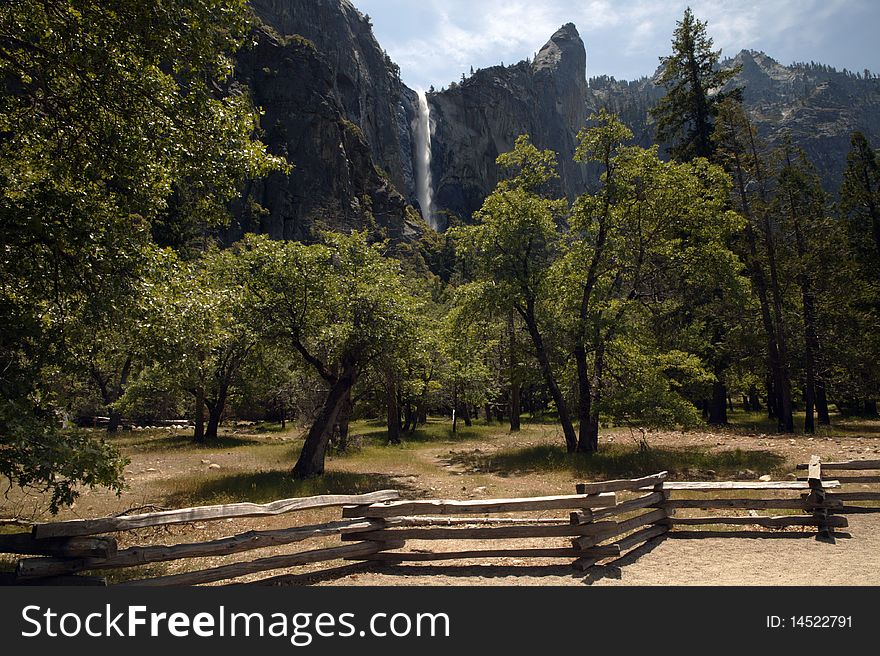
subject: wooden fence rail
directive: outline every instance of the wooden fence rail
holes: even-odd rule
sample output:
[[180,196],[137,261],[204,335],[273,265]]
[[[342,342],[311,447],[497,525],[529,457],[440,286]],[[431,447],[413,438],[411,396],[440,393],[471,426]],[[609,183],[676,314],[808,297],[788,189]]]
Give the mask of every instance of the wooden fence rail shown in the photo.
[[[820,535],[831,536],[834,529],[848,526],[847,513],[880,512],[880,506],[852,506],[851,501],[880,502],[880,490],[839,491],[843,484],[880,482],[880,475],[846,476],[823,480],[822,469],[836,472],[880,470],[880,460],[824,463],[815,457],[796,468],[808,474],[798,481],[668,481],[666,471],[639,478],[579,483],[575,495],[479,500],[401,500],[395,489],[357,495],[331,495],[281,500],[265,504],[244,503],[209,506],[127,516],[65,521],[34,525],[32,532],[0,536],[0,552],[26,555],[16,565],[15,580],[22,584],[93,584],[103,580],[87,573],[203,557],[223,557],[255,550],[285,546],[317,538],[338,537],[336,545],[254,559],[126,582],[138,586],[196,585],[236,579],[243,576],[335,560],[367,561],[381,563],[516,559],[566,559],[582,570],[637,549],[664,535],[692,538],[715,537],[805,537],[807,527],[816,527]],[[279,515],[300,510],[341,506],[342,520],[313,525],[254,531],[188,544],[134,546],[118,550],[116,538],[105,534],[146,527],[208,520]],[[453,550],[405,549],[411,541],[425,541],[431,545],[454,541]],[[736,511],[802,511],[794,514],[742,515]],[[677,515],[678,511],[710,511],[700,516]],[[508,544],[506,540],[529,540],[523,544]],[[485,548],[472,547],[470,541],[485,543]],[[717,526],[729,526],[737,530],[718,531]],[[724,494],[739,491],[740,496],[728,498]],[[767,498],[752,498],[762,491]]]
[[384,490],[361,495],[325,495],[303,498],[284,499],[264,504],[242,503],[198,507],[135,515],[92,519],[81,519],[34,525],[32,532],[34,538],[65,537],[90,535],[189,522],[260,516],[272,516],[302,510],[378,502],[399,499],[399,493],[394,490]]

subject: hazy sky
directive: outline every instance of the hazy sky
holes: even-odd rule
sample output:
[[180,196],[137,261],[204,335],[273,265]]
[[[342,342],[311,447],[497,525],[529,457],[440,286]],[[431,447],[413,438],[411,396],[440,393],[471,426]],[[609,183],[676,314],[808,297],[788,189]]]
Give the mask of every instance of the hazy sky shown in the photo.
[[669,53],[672,31],[689,4],[698,18],[709,22],[709,33],[725,56],[732,56],[744,48],[762,50],[784,64],[812,60],[855,71],[867,69],[880,73],[880,47],[877,40],[880,23],[880,1],[874,0],[596,0],[351,0],[363,12],[371,16],[377,40],[401,68],[403,80],[413,88],[440,87],[460,78],[462,73],[503,62],[510,65],[534,54],[564,22],[575,22],[587,47],[589,76],[605,74],[626,80],[653,74],[658,65],[658,57]]

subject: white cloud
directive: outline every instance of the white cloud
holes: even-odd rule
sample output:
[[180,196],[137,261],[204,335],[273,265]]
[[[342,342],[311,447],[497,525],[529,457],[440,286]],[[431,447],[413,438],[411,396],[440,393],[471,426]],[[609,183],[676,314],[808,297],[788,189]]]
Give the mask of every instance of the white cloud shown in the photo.
[[[446,85],[471,67],[480,68],[504,62],[509,64],[533,55],[564,22],[576,23],[588,49],[591,75],[606,73],[625,78],[654,73],[659,56],[667,54],[676,20],[680,19],[686,6],[690,5],[699,19],[707,21],[716,46],[730,57],[743,48],[762,49],[788,63],[789,53],[806,52],[828,39],[827,26],[845,12],[858,12],[870,7],[872,0],[776,0],[772,1],[713,0],[546,0],[423,0],[418,4],[407,4],[406,11],[417,12],[419,29],[397,32],[381,43],[402,68],[404,79],[415,85]],[[379,11],[381,0],[354,0],[371,11]],[[820,58],[804,54],[801,59]]]

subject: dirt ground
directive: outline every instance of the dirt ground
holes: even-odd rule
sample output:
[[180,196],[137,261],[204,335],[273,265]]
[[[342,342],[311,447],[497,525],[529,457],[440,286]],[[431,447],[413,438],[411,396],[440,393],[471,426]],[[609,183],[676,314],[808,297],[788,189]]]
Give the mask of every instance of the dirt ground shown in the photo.
[[[404,585],[434,586],[473,585],[529,586],[566,585],[637,586],[745,586],[880,585],[880,515],[862,515],[851,521],[845,537],[837,536],[832,543],[818,541],[812,533],[804,533],[804,538],[704,538],[696,539],[660,538],[615,560],[595,566],[586,572],[578,572],[566,563],[532,566],[521,560],[509,559],[504,562],[487,565],[474,562],[453,565],[418,563],[373,566],[370,570],[353,571],[348,575],[328,581],[313,580],[322,585]],[[298,578],[280,582],[296,583]],[[308,582],[306,576],[298,582]]]
[[[74,508],[61,512],[60,519],[240,501],[265,502],[281,498],[330,493],[359,493],[392,487],[408,498],[491,498],[573,493],[576,482],[643,475],[667,469],[671,480],[791,479],[796,465],[816,453],[826,460],[880,459],[880,421],[837,421],[834,429],[811,437],[781,437],[764,432],[760,419],[743,416],[732,428],[721,431],[655,432],[647,434],[649,449],[638,449],[636,432],[613,428],[602,433],[600,453],[592,458],[565,456],[559,431],[553,424],[531,423],[519,434],[509,434],[503,426],[477,426],[452,434],[447,423],[436,421],[397,448],[385,445],[380,424],[360,423],[354,426],[354,447],[347,453],[330,456],[325,477],[307,482],[294,481],[288,474],[300,446],[299,431],[259,430],[252,427],[230,428],[218,444],[198,449],[185,435],[169,431],[127,433],[112,439],[132,459],[126,470],[128,490],[119,498],[103,490],[86,490]],[[391,564],[335,563],[310,565],[294,570],[278,570],[238,579],[235,583],[357,585],[880,585],[880,515],[850,515],[850,525],[831,543],[817,541],[810,530],[788,539],[769,529],[762,538],[676,538],[673,533],[584,573],[573,570],[569,560],[501,560]],[[120,548],[140,544],[196,542],[242,533],[338,520],[340,509],[324,509],[276,517],[227,520],[119,533]],[[159,563],[117,572],[100,572],[112,582],[168,574],[339,544],[338,539],[328,537],[288,546],[244,552],[234,556]],[[45,499],[13,493],[0,502],[0,516],[41,521],[52,519],[41,512]],[[407,550],[424,551],[486,548],[485,543],[441,544],[409,540]],[[557,540],[504,540],[504,548],[569,546],[563,537]],[[12,567],[14,560],[7,556],[0,569]]]

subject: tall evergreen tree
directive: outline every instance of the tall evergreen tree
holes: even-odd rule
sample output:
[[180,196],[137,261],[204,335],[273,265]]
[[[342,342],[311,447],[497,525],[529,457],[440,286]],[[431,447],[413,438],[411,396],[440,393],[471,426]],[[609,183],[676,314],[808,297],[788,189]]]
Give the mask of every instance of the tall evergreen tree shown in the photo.
[[793,235],[794,272],[801,295],[800,315],[803,328],[804,405],[805,411],[804,433],[815,433],[815,416],[818,412],[820,423],[828,425],[830,421],[827,405],[824,377],[821,372],[822,352],[817,325],[817,306],[815,276],[820,274],[816,253],[823,247],[817,245],[816,240],[828,240],[830,227],[826,225],[826,198],[817,174],[803,151],[792,146],[791,136],[787,134],[779,153],[780,167],[778,174],[778,186],[774,207],[783,230]]
[[777,418],[779,432],[793,432],[792,404],[789,360],[783,309],[775,229],[768,210],[771,199],[772,182],[766,162],[766,148],[759,139],[755,128],[746,115],[741,104],[729,100],[720,106],[719,118],[714,137],[718,147],[718,154],[733,177],[734,191],[732,198],[734,206],[746,219],[744,234],[745,242],[742,255],[759,301],[762,321],[767,342],[768,375],[767,379],[768,405],[771,415]]
[[848,156],[841,193],[841,206],[848,220],[853,247],[865,265],[880,277],[880,159],[862,132],[857,131],[852,135],[850,152]]
[[722,88],[738,73],[740,69],[720,70],[719,63],[721,52],[712,50],[713,40],[706,34],[707,23],[695,18],[689,6],[674,32],[671,55],[659,58],[663,69],[658,83],[667,89],[667,93],[650,113],[657,120],[657,137],[659,141],[669,144],[672,157],[680,161],[689,161],[696,157],[710,157],[714,151],[712,137],[714,120],[718,105],[727,96],[739,97],[740,89],[721,93]]

